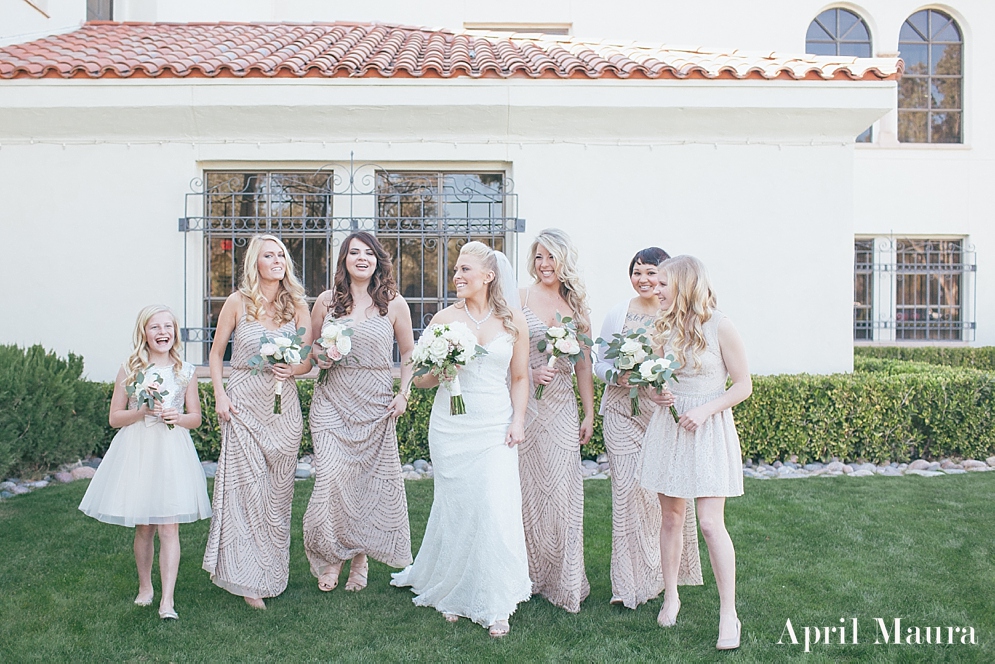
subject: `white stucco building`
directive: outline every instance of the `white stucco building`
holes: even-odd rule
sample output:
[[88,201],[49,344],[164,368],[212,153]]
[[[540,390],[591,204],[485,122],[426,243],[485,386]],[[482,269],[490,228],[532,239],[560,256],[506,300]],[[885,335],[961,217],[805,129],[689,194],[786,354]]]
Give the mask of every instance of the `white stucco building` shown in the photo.
[[[0,264],[0,343],[39,344],[84,355],[91,378],[110,379],[127,350],[134,317],[140,307],[156,300],[175,307],[189,330],[188,357],[201,361],[201,337],[231,285],[242,241],[258,226],[282,233],[301,264],[310,296],[325,289],[340,238],[353,227],[373,228],[400,261],[400,286],[419,320],[447,302],[448,259],[462,237],[482,237],[517,255],[523,279],[528,245],[538,229],[557,225],[572,235],[579,249],[597,323],[612,304],[631,293],[625,269],[633,252],[650,244],[699,256],[708,264],[723,308],[742,329],[756,373],[848,371],[857,343],[995,343],[994,277],[987,274],[995,249],[991,226],[994,137],[981,116],[995,83],[976,74],[977,47],[995,27],[995,9],[983,0],[963,0],[952,7],[886,0],[828,5],[804,0],[600,3],[596,2],[415,3],[387,0],[362,3],[143,0],[90,2],[92,12],[130,24],[88,23],[84,0],[20,1],[0,8],[0,192],[7,259]],[[899,50],[907,67],[899,79]]]

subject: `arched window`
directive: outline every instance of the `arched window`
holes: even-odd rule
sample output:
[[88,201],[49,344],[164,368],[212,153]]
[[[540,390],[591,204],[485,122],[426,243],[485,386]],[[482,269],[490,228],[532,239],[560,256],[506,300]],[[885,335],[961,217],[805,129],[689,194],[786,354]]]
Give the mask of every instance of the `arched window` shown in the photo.
[[[806,34],[806,52],[815,55],[865,57],[872,57],[872,47],[869,29],[863,19],[852,11],[841,8],[833,8],[820,13],[811,23]],[[869,128],[857,137],[856,142],[871,142],[871,129]]]
[[898,98],[898,137],[901,142],[916,143],[959,143],[963,141],[962,126],[963,39],[961,31],[952,17],[938,10],[929,9],[917,12],[908,18],[901,29],[899,43],[900,55],[905,63],[905,71],[899,83]]

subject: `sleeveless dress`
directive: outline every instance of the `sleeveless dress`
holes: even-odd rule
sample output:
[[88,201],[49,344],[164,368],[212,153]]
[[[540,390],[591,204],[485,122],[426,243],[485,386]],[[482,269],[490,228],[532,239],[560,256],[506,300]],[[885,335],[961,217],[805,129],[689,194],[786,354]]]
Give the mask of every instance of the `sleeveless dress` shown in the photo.
[[[525,534],[529,557],[529,571],[534,584],[533,590],[555,605],[574,613],[579,612],[581,602],[588,596],[590,589],[584,566],[583,512],[584,495],[580,458],[578,409],[572,379],[572,366],[566,358],[560,358],[554,366],[556,373],[539,401],[534,398],[534,388],[530,389],[525,437],[519,452]],[[545,336],[547,327],[527,305],[522,308],[529,326],[530,346],[530,367],[534,370],[547,364],[549,355],[539,351],[537,345]]]
[[462,415],[450,416],[449,393],[443,387],[437,391],[430,419],[429,442],[434,474],[434,498],[423,541],[413,564],[393,575],[392,586],[410,586],[417,596],[413,600],[417,606],[431,606],[442,612],[463,616],[485,627],[510,617],[520,602],[527,601],[532,593],[522,520],[517,448],[509,448],[505,442],[513,411],[507,380],[514,340],[504,333],[487,344],[488,354],[469,363],[461,370],[460,381],[467,412]]
[[[129,527],[140,525],[187,523],[210,517],[212,513],[203,469],[188,430],[177,425],[172,430],[158,418],[150,415],[123,428],[115,435],[78,508],[84,513],[102,522]],[[168,392],[162,406],[183,412],[186,390],[194,374],[194,365],[184,362],[179,372],[172,367],[154,367],[147,370],[157,372],[162,379],[162,391]],[[128,398],[128,409],[135,410],[139,407],[136,397]]]
[[317,578],[332,566],[363,552],[393,567],[404,567],[412,562],[407,506],[395,428],[396,420],[388,415],[387,408],[393,398],[392,358],[393,328],[388,317],[374,316],[354,326],[351,353],[329,370],[325,382],[316,383],[310,411],[310,419],[317,479],[303,521],[304,545],[312,573]]
[[[611,474],[612,502],[612,548],[610,574],[612,585],[612,603],[620,603],[631,609],[659,595],[664,588],[660,557],[661,511],[657,495],[642,488],[639,483],[642,460],[643,441],[647,424],[658,406],[647,397],[640,398],[641,415],[633,418],[628,388],[607,384],[603,394],[603,432]],[[679,585],[703,585],[694,506],[693,501],[687,501],[684,531],[684,543],[678,580]],[[626,334],[640,328],[650,330],[655,316],[628,312],[622,332]]]
[[[295,379],[287,379],[282,388],[282,414],[273,414],[275,379],[273,373],[267,369],[252,376],[247,361],[259,352],[260,336],[275,334],[256,321],[250,321],[243,315],[235,329],[230,374],[225,391],[239,414],[232,413],[230,421],[221,423],[222,443],[214,487],[213,515],[202,567],[210,573],[212,582],[235,595],[266,598],[278,595],[286,589],[289,574],[290,524],[295,472],[303,425]],[[294,324],[293,320],[280,327],[277,333],[294,334]]]
[[[667,409],[658,409],[649,422],[645,439],[641,483],[644,488],[669,496],[688,499],[700,497],[730,497],[743,495],[742,452],[731,409],[724,410],[710,417],[693,433],[677,427]],[[707,347],[701,358],[701,367],[685,366],[675,372],[680,381],[672,385],[679,414],[717,398],[725,392],[728,372],[721,356],[718,339],[718,326],[724,314],[714,310],[710,319],[702,325]],[[672,353],[670,347],[665,345],[664,353]]]

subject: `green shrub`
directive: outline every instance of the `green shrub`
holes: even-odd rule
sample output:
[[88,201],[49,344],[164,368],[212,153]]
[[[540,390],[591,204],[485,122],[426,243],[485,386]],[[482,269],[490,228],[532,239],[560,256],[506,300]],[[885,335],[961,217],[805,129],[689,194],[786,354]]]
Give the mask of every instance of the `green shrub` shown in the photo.
[[956,347],[934,346],[863,346],[854,348],[855,363],[857,358],[872,358],[922,362],[935,365],[942,365],[954,367],[965,367],[988,371],[995,371],[995,347]]
[[979,371],[932,366],[930,372],[914,366],[901,374],[898,366],[877,364],[872,371],[824,376],[796,375],[754,376],[754,396],[735,408],[734,413],[745,457],[772,460],[798,455],[800,461],[825,460],[834,457],[850,460],[863,459],[879,462],[951,456],[983,458],[995,452],[995,376]]
[[83,380],[83,358],[70,353],[67,358],[62,358],[38,345],[23,349],[15,345],[0,346],[0,476],[13,475],[24,476],[62,463],[71,462],[101,449],[106,444],[109,392],[107,385]]

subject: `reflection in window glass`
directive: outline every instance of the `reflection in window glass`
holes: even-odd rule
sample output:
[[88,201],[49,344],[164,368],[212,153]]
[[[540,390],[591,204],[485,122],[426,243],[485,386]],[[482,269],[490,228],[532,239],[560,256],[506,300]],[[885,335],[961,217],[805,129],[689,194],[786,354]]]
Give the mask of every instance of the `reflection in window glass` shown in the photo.
[[899,50],[907,68],[899,84],[898,105],[898,132],[900,141],[910,143],[962,143],[962,103],[963,41],[959,27],[951,17],[941,11],[929,9],[917,12],[907,19],[900,32]]
[[[827,56],[872,57],[872,47],[869,29],[861,17],[850,10],[839,8],[833,8],[820,13],[811,23],[806,34],[806,53]],[[872,134],[870,126],[855,139],[859,143],[868,143],[872,141]]]

